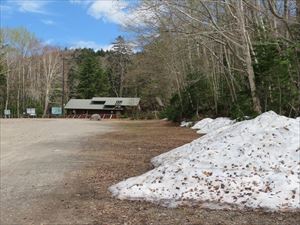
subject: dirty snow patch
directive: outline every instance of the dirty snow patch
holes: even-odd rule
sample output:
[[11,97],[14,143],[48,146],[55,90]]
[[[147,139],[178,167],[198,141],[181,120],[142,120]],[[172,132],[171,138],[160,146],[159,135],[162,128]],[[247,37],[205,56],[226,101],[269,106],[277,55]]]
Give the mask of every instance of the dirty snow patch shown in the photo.
[[180,127],[191,127],[193,124],[193,122],[183,121],[182,121],[180,125]]
[[206,118],[204,119],[203,119],[198,122],[192,127],[190,128],[194,129],[198,129],[197,130],[201,129],[207,125],[207,124],[212,122],[214,120],[210,118]]
[[202,134],[203,134],[218,130],[218,129],[223,128],[229,125],[231,125],[236,121],[229,119],[231,118],[224,117],[220,117],[213,120],[198,128],[198,129],[197,133]]
[[190,143],[158,156],[152,159],[152,163],[156,168],[140,176],[130,178],[108,188],[118,199],[144,200],[154,202],[171,207],[188,204],[197,204],[203,207],[212,208],[242,209],[246,208],[259,209],[266,209],[275,211],[288,210],[299,210],[299,180],[300,172],[299,165],[300,143],[300,120],[280,116],[273,112],[267,112],[253,119],[236,123],[225,128],[209,133]]

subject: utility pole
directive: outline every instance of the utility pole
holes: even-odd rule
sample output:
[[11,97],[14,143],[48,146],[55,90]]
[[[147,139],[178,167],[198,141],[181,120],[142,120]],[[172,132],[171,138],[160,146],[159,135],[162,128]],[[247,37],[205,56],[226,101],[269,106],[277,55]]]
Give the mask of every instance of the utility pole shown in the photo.
[[61,104],[62,114],[62,118],[64,115],[64,101],[65,89],[64,91],[65,86],[65,82],[64,69],[64,55],[62,55],[62,100]]

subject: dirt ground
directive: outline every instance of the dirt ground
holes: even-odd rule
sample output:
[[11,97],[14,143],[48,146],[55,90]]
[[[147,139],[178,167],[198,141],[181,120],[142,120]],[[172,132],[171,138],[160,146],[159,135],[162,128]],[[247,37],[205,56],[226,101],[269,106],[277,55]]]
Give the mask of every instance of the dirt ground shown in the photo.
[[[300,213],[278,213],[212,210],[202,209],[198,207],[183,207],[171,209],[145,202],[113,199],[107,189],[111,185],[129,177],[141,174],[151,169],[150,158],[188,142],[198,137],[196,133],[190,129],[179,127],[164,121],[107,121],[93,122],[89,121],[77,122],[62,122],[62,120],[50,126],[60,126],[61,130],[47,135],[50,122],[44,124],[45,132],[37,132],[35,139],[40,141],[32,143],[25,148],[29,155],[25,157],[18,140],[9,133],[14,133],[13,126],[4,124],[5,130],[1,127],[1,224],[101,224],[105,225],[128,224],[180,225],[184,224],[213,225],[233,225],[237,224],[258,225],[293,225],[300,224]],[[59,134],[66,133],[71,128],[72,137],[66,136],[61,139]],[[79,127],[84,127],[84,132],[76,131]],[[13,139],[16,144],[10,147]],[[50,140],[42,138],[51,136]]]

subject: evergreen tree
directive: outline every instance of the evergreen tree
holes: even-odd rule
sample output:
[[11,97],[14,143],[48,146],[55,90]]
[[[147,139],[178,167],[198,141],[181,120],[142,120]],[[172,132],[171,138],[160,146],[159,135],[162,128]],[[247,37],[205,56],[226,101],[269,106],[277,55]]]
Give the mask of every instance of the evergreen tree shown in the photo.
[[91,49],[84,49],[80,50],[76,50],[80,52],[77,58],[77,63],[76,68],[71,68],[69,75],[70,83],[70,91],[72,96],[82,98],[91,98],[97,96],[109,96],[109,83],[108,79],[107,74],[101,65],[100,61],[96,53]]

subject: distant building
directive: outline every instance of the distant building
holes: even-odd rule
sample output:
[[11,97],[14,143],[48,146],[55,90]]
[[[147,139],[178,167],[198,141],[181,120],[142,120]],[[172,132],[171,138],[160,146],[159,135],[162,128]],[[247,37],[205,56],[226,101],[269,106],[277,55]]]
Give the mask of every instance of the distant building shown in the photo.
[[85,115],[100,114],[102,118],[105,117],[115,118],[127,111],[127,110],[136,108],[139,106],[140,98],[133,98],[111,97],[94,97],[91,99],[70,99],[68,103],[66,104],[65,108],[67,116],[79,117]]

